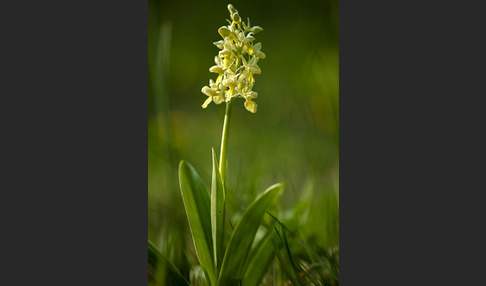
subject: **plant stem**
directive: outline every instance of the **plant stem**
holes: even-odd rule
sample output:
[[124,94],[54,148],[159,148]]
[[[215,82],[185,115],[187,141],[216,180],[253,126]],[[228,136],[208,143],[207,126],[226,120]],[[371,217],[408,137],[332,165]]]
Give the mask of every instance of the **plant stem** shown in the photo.
[[219,165],[221,176],[224,185],[226,183],[227,165],[227,151],[229,132],[229,125],[231,113],[232,101],[228,101],[230,102],[226,102],[226,110],[224,120],[222,138],[221,144],[220,159]]

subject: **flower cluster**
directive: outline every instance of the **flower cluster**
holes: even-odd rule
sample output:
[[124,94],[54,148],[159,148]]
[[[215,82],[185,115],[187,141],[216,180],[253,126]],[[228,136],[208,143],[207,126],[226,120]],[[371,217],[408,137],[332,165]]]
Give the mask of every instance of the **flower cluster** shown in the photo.
[[210,80],[209,85],[202,88],[202,92],[208,97],[201,107],[206,108],[211,101],[217,104],[224,102],[228,102],[237,97],[243,97],[245,100],[244,106],[250,112],[255,113],[257,109],[257,104],[253,101],[259,94],[252,90],[255,81],[254,74],[261,74],[261,70],[257,64],[259,59],[264,59],[265,55],[261,50],[262,46],[261,43],[254,44],[255,39],[254,35],[264,30],[258,26],[250,27],[250,20],[246,23],[242,21],[237,10],[229,3],[228,8],[232,21],[227,20],[230,25],[219,28],[218,32],[224,39],[213,43],[221,50],[215,58],[215,65],[208,70],[218,74],[216,81]]

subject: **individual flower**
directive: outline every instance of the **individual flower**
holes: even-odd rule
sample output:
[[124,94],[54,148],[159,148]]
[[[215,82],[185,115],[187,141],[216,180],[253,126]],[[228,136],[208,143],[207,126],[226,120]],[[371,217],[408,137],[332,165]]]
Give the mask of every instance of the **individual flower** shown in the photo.
[[222,94],[219,88],[219,85],[215,83],[212,79],[210,79],[209,86],[204,86],[201,91],[208,96],[208,97],[201,107],[206,108],[211,101],[216,102],[214,103],[219,104],[224,101]]
[[246,100],[245,101],[244,105],[247,110],[253,113],[256,113],[257,109],[257,104],[251,100],[254,99],[258,96],[258,93],[249,89],[248,87],[245,87],[241,92],[242,97]]

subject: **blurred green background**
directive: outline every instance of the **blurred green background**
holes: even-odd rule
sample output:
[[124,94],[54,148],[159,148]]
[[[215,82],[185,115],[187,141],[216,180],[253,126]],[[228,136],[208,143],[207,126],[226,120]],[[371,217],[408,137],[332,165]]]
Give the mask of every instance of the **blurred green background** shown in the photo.
[[323,250],[339,247],[339,34],[338,1],[186,1],[148,0],[148,48],[148,237],[185,273],[189,273],[191,265],[195,264],[190,234],[178,184],[178,163],[182,158],[192,164],[209,188],[211,175],[211,147],[219,154],[222,127],[225,106],[211,103],[207,109],[200,108],[206,97],[200,89],[216,76],[208,70],[214,63],[214,57],[219,50],[211,43],[221,39],[217,31],[229,18],[227,4],[233,4],[243,19],[250,18],[251,24],[260,26],[265,30],[255,36],[267,57],[258,63],[263,73],[256,76],[254,90],[258,92],[258,113],[252,114],[243,107],[244,99],[237,99],[233,107],[228,152],[228,206],[230,213],[237,215],[260,193],[274,183],[283,182],[286,187],[280,201],[278,217],[285,221],[293,216],[296,227],[314,248]]

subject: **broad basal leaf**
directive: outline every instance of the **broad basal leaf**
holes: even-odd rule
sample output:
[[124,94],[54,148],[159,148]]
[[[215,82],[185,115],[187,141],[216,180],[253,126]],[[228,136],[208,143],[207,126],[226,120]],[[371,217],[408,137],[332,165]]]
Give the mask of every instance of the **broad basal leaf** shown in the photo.
[[180,188],[194,243],[199,262],[208,275],[212,285],[215,285],[216,277],[213,261],[213,245],[211,231],[210,198],[199,176],[193,167],[187,162],[181,161],[179,167],[179,172]]
[[268,269],[268,267],[273,259],[275,255],[274,250],[272,244],[272,240],[275,233],[273,229],[270,229],[267,233],[252,250],[248,258],[248,263],[245,269],[244,277],[242,285],[245,286],[258,286],[263,278]]
[[246,260],[248,256],[257,231],[262,221],[264,214],[279,193],[282,188],[282,184],[276,184],[270,187],[253,202],[244,213],[240,220],[236,226],[234,231],[230,238],[226,252],[223,261],[222,267],[219,276],[218,285],[224,286],[239,285],[243,277],[243,271]]

